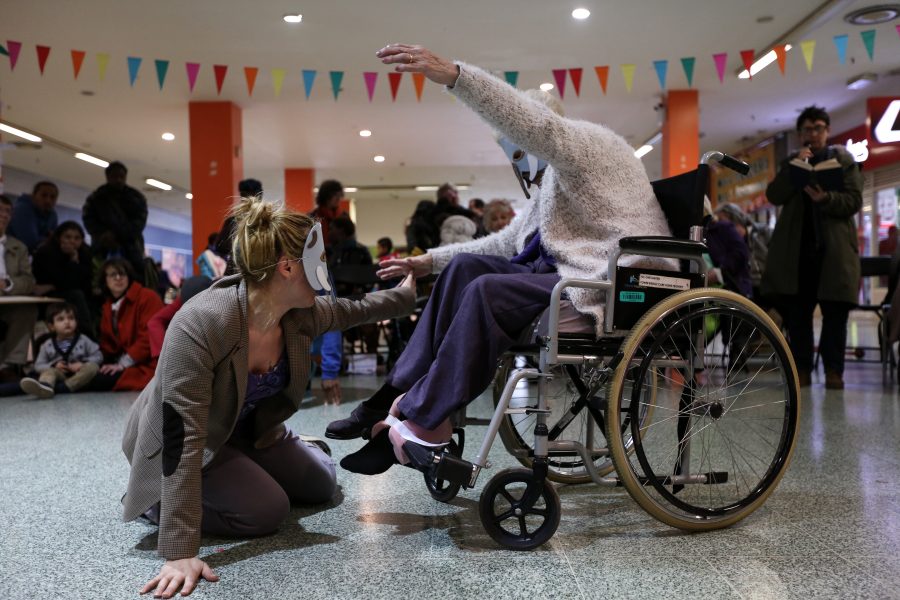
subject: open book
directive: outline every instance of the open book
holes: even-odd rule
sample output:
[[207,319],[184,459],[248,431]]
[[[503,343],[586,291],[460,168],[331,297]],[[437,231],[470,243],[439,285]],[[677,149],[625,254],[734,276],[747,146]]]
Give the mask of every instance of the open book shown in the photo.
[[789,163],[791,183],[798,189],[802,189],[808,185],[818,185],[826,191],[840,191],[844,188],[842,166],[837,159],[833,158],[823,161],[813,166],[805,161],[794,158]]

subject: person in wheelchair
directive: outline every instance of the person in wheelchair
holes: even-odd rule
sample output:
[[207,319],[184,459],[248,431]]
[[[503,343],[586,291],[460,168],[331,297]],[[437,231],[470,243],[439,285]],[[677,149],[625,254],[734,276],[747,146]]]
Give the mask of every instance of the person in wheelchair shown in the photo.
[[[334,439],[351,439],[372,434],[370,443],[340,462],[346,470],[372,475],[410,459],[402,449],[407,442],[428,448],[439,447],[451,438],[449,415],[478,396],[490,383],[497,360],[549,305],[552,289],[561,277],[607,279],[607,258],[624,235],[671,235],[643,166],[626,140],[605,126],[563,117],[557,100],[545,92],[522,92],[477,67],[441,58],[420,45],[392,44],[378,51],[377,56],[400,72],[421,72],[479,114],[495,130],[527,197],[534,201],[503,231],[474,241],[432,249],[421,256],[383,261],[378,275],[388,279],[405,274],[441,273],[409,344],[382,387],[347,418],[329,424],[325,435]],[[593,318],[597,335],[603,328],[604,297],[602,292],[571,288],[567,297],[578,312]],[[671,269],[666,259],[630,256],[621,263]]]

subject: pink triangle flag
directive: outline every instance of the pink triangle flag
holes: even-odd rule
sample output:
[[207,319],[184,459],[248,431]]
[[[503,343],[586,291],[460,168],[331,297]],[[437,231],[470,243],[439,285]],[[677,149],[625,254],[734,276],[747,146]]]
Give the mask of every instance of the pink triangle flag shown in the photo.
[[374,91],[377,80],[378,72],[365,72],[363,73],[368,94],[369,101],[371,102],[373,98]]
[[576,96],[580,96],[580,87],[583,69],[581,68],[573,68],[569,70],[569,74]]
[[200,67],[200,63],[186,63],[186,69],[188,78],[189,86],[190,91],[193,92],[196,82]]
[[11,70],[14,70],[20,53],[21,47],[22,46],[21,42],[11,41],[7,41],[7,49],[9,56],[10,62],[10,66]]
[[392,98],[393,101],[396,101],[397,92],[402,78],[403,73],[394,72],[390,72],[388,75]]
[[713,59],[714,59],[718,76],[720,83],[723,83],[727,59],[727,53],[718,53],[713,55]]
[[227,65],[214,65],[214,71],[216,82],[217,91],[217,95],[221,94],[222,87],[227,73],[228,67]]
[[555,69],[552,71],[556,82],[560,98],[564,98],[564,92],[566,77],[567,72],[566,69]]
[[37,45],[36,48],[38,60],[39,67],[41,75],[43,75],[45,66],[51,50],[52,49],[48,46]]

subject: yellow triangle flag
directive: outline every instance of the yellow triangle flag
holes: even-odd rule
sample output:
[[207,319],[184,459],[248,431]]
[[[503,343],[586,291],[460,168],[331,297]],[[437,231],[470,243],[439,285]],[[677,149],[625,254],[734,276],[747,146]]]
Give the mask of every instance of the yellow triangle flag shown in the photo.
[[627,92],[630,93],[632,89],[633,82],[635,70],[635,64],[622,64],[621,69],[625,80],[625,84]]
[[801,42],[801,47],[802,51],[806,64],[807,70],[810,71],[812,70],[813,59],[815,50],[816,40],[806,40]]
[[273,82],[274,92],[276,99],[280,95],[282,87],[286,72],[285,69],[277,68],[271,69],[271,74]]
[[110,57],[108,53],[97,53],[97,61],[99,73],[99,78],[102,82],[105,78],[106,72]]

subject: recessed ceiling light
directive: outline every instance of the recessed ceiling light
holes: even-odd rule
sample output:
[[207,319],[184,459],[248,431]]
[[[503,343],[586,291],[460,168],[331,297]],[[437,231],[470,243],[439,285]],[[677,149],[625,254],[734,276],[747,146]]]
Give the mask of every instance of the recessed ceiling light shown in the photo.
[[79,159],[96,165],[105,168],[109,166],[109,162],[87,154],[79,152],[74,155],[74,156]]
[[175,138],[174,134],[173,134],[169,132],[166,132],[161,135],[161,138],[165,141],[173,141]]
[[347,193],[353,193],[358,192],[358,188],[356,187],[345,187],[344,190]]
[[572,17],[579,20],[583,20],[588,18],[591,14],[589,10],[584,8],[578,8],[572,11]]
[[372,159],[376,162],[380,163],[385,161],[385,157],[381,155],[377,155]]
[[550,83],[541,83],[539,87],[542,91],[546,91],[548,92],[554,89],[554,85]]
[[144,181],[149,185],[161,189],[165,191],[170,191],[173,186],[152,178],[148,178]]
[[896,19],[900,14],[900,4],[882,4],[862,8],[849,13],[844,16],[844,20],[849,23],[854,25],[867,26],[883,23]]
[[29,133],[6,124],[0,123],[0,131],[4,131],[6,132],[36,143],[42,142],[42,138],[38,136]]
[[185,198],[189,200],[192,200],[193,198],[193,194],[189,192],[185,194]]
[[286,14],[283,16],[283,20],[288,23],[294,24],[302,22],[302,14],[297,14]]
[[359,132],[359,136],[362,137],[370,137],[373,133],[369,130],[364,129]]

